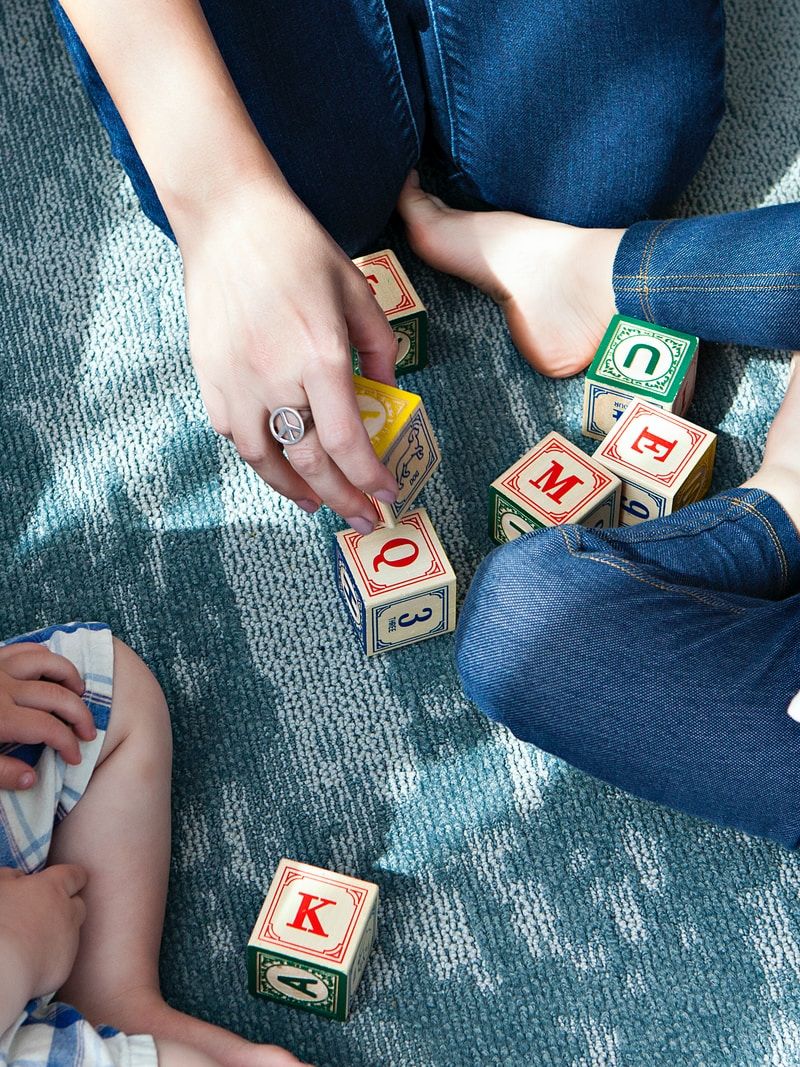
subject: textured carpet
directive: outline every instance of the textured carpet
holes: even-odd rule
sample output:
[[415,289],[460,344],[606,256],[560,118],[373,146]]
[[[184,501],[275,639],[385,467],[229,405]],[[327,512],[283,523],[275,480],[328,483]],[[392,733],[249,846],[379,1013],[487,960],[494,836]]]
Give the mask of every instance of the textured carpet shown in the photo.
[[[153,665],[171,701],[175,731],[174,858],[162,967],[165,990],[174,1004],[257,1038],[283,1042],[320,1067],[447,1067],[507,1063],[521,1067],[759,1067],[800,1064],[800,869],[794,855],[623,796],[491,728],[459,692],[449,637],[368,662],[360,655],[329,578],[332,517],[308,518],[270,493],[208,429],[189,366],[178,254],[141,216],[64,57],[43,0],[7,0],[0,13],[2,288],[0,315],[0,634],[76,617],[105,619]],[[433,275],[398,247],[430,309],[432,365],[418,380],[444,449],[444,465],[425,498],[464,588],[489,546],[484,528],[486,484],[537,437],[554,427],[579,440],[580,381],[547,382],[531,374],[508,342],[498,310],[463,284]],[[349,1025],[331,1023],[248,998],[243,948],[276,860],[283,854],[373,878],[383,892],[382,929]],[[683,210],[719,211],[796,198],[800,188],[800,0],[735,0],[729,11],[729,113]],[[785,354],[717,348],[705,351],[693,417],[721,433],[716,487],[734,484],[753,469],[786,373]],[[508,439],[481,447],[474,434],[475,414],[508,428]]]

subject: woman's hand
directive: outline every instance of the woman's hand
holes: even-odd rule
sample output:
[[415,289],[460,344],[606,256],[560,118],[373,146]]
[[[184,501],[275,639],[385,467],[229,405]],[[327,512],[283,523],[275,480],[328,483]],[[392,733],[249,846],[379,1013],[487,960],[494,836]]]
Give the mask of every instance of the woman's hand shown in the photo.
[[[350,342],[357,347],[365,376],[394,385],[395,337],[364,277],[284,183],[257,178],[174,220],[184,263],[191,352],[201,390],[213,427],[234,442],[240,454],[270,486],[311,512],[323,501],[363,533],[372,528],[377,516],[365,492],[392,503],[398,487],[376,457],[360,417],[353,387]],[[283,450],[269,433],[269,413],[282,406],[311,409],[314,424],[301,440]]]
[[[85,687],[74,663],[39,644],[31,642],[7,645],[0,648],[0,743],[44,744],[56,750],[67,764],[78,765],[81,759],[79,742],[94,740],[96,729],[91,713],[81,697]],[[20,760],[2,754],[0,758],[0,789],[10,790],[30,788],[36,780],[35,770]]]

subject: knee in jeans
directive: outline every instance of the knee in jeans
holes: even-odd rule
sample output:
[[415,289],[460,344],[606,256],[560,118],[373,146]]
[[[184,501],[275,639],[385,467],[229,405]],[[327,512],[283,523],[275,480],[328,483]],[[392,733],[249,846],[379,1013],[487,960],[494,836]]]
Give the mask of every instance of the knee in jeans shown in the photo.
[[524,708],[527,723],[532,708],[545,707],[553,678],[562,676],[582,655],[582,649],[592,638],[592,631],[576,621],[577,615],[599,611],[600,590],[592,586],[580,556],[570,552],[561,530],[551,530],[529,535],[494,551],[479,568],[462,611],[456,635],[456,661],[466,694],[492,719],[519,733],[519,714]]

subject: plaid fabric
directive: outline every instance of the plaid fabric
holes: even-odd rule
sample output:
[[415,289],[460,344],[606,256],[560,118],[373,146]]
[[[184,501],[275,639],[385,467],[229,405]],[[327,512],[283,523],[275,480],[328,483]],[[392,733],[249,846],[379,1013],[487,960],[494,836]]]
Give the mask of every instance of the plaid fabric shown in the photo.
[[[94,741],[81,743],[82,761],[77,767],[67,765],[57,753],[43,745],[0,745],[0,754],[10,754],[37,768],[37,784],[25,792],[0,792],[0,866],[13,867],[31,873],[45,867],[55,825],[76,805],[86,788],[99,756],[110,717],[113,677],[113,642],[108,626],[97,623],[73,623],[51,627],[0,643],[43,642],[54,652],[73,661],[84,681],[84,698],[93,715],[98,732]],[[157,1067],[157,1056],[153,1038],[143,1035],[128,1037],[108,1027],[96,1029],[73,1008],[44,997],[30,1002],[15,1024],[0,1036],[0,1067]]]

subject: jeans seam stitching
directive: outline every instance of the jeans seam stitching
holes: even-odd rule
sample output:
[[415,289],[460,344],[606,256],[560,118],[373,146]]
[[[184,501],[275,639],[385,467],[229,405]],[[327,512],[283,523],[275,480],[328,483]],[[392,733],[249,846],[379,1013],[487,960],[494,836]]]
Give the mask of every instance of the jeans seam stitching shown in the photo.
[[458,158],[456,150],[456,125],[454,119],[452,102],[439,26],[433,4],[429,2],[426,5],[428,12],[436,48],[444,93],[448,120],[450,128],[449,135],[451,159],[455,162]]
[[776,531],[769,519],[750,503],[734,497],[731,502],[740,507],[760,520],[766,529],[775,549],[781,568],[781,593],[785,592],[788,582],[788,562]]
[[402,68],[397,47],[397,43],[394,31],[386,4],[386,0],[379,0],[385,19],[383,31],[392,53],[393,65],[393,79],[396,91],[398,83],[400,88],[406,111],[414,132],[414,141],[416,145],[416,158],[421,152],[421,142],[420,135]]
[[645,273],[645,263],[651,244],[659,227],[655,227],[650,233],[643,249],[639,267],[638,275],[636,275],[636,284],[631,291],[636,292],[639,297],[640,307],[643,319],[647,317],[643,297],[643,288]]
[[[800,289],[800,284],[768,285],[740,285],[712,286],[706,285],[688,286],[664,286],[656,284],[649,285],[645,283],[645,292],[649,298],[650,293],[682,292],[717,293],[745,291],[752,292],[764,292],[777,291],[782,292]],[[617,290],[623,292],[639,292],[638,286],[616,286]]]
[[[781,272],[724,272],[703,274],[694,272],[683,274],[661,274],[660,278],[667,279],[712,278],[727,278],[731,277],[742,278],[777,277],[800,277],[800,272],[779,271]],[[636,274],[626,274],[616,273],[615,277],[628,280],[635,280],[641,276]]]
[[653,232],[646,264],[644,270],[644,302],[646,305],[646,313],[645,317],[651,322],[655,321],[650,300],[649,272],[652,259],[658,239],[665,228],[669,225],[672,220],[664,220]]

